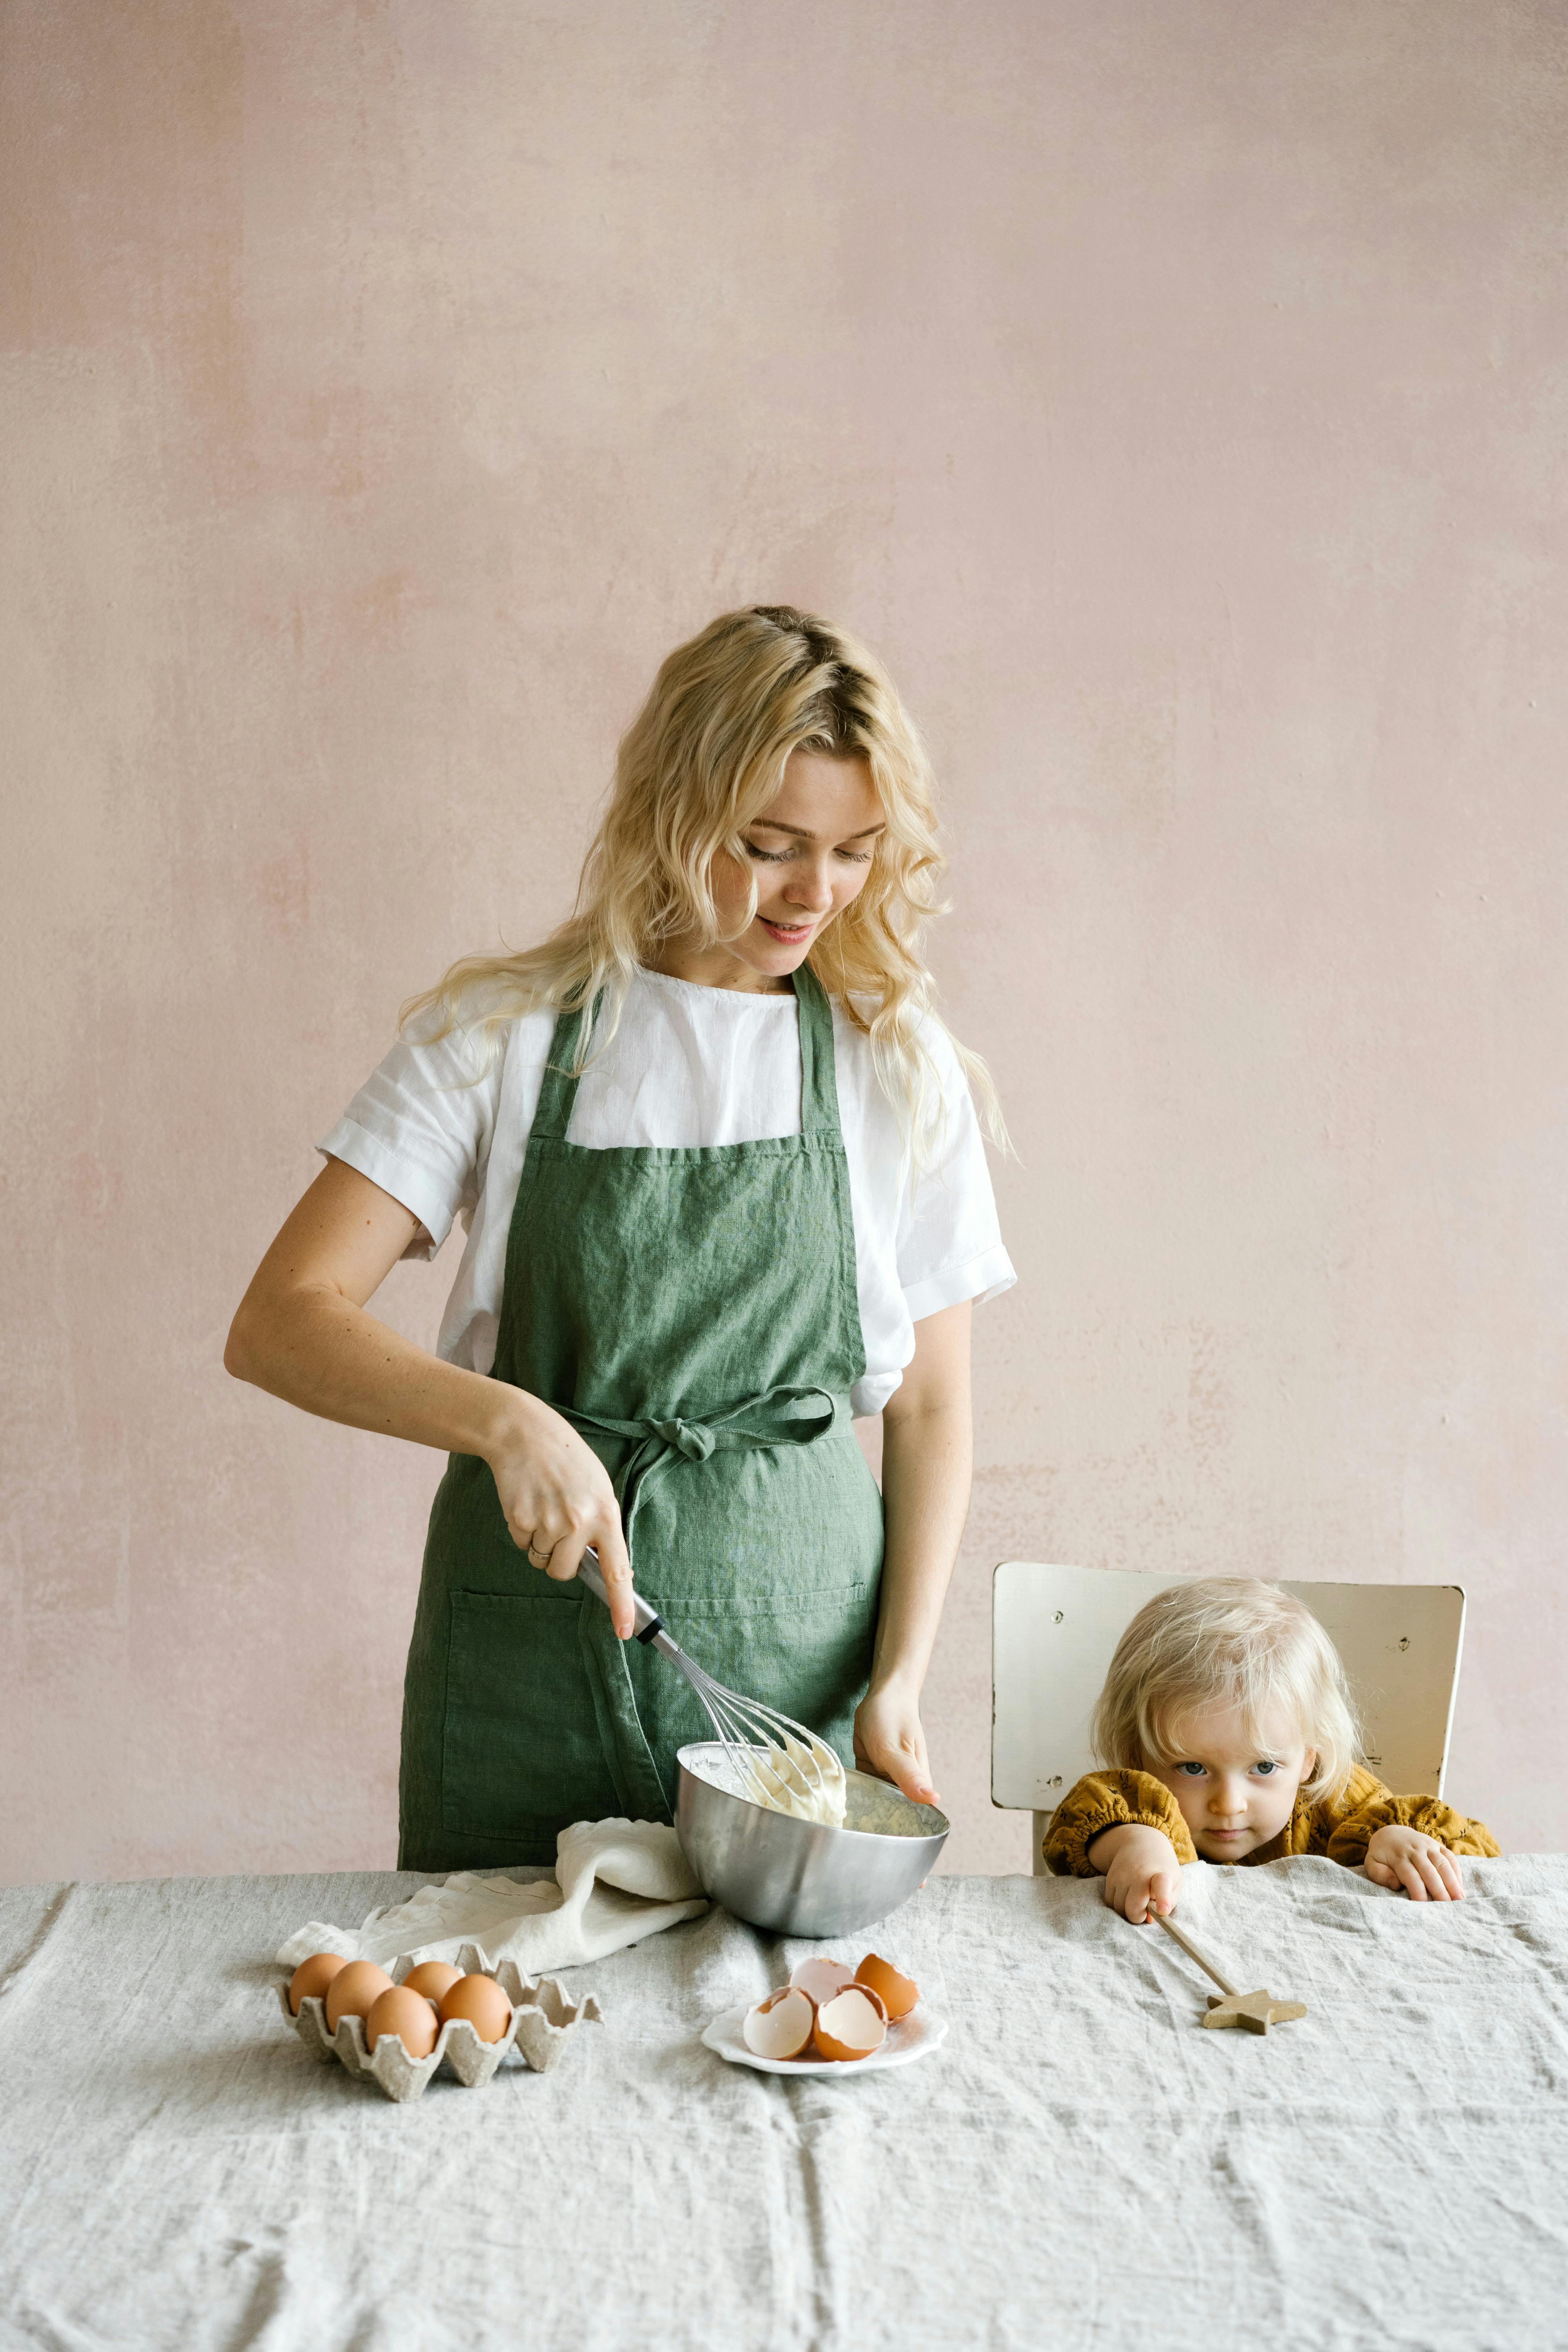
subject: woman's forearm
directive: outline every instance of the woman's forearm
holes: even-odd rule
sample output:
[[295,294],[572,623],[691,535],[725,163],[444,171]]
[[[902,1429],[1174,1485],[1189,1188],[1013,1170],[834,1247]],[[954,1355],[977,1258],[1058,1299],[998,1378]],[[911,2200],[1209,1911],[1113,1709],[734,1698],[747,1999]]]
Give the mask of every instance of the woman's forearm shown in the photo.
[[445,1362],[388,1328],[366,1311],[366,1302],[421,1229],[412,1212],[352,1169],[331,1160],[287,1219],[258,1267],[234,1319],[224,1358],[228,1371],[318,1416],[449,1451],[489,1457],[515,1423],[521,1391]]
[[230,1371],[290,1403],[327,1419],[453,1452],[488,1456],[509,1421],[514,1420],[521,1391],[452,1365],[400,1335],[329,1285],[309,1283],[240,1307],[224,1359]]
[[366,1303],[421,1229],[412,1212],[346,1164],[331,1160],[276,1236],[236,1315],[224,1358],[228,1371],[321,1417],[486,1461],[509,1534],[535,1567],[558,1581],[574,1577],[587,1546],[596,1549],[616,1633],[627,1640],[635,1630],[631,1573],[616,1491],[602,1462],[567,1421],[541,1398],[517,1386],[451,1365],[394,1331],[366,1312]]
[[384,1326],[330,1280],[281,1278],[275,1265],[266,1280],[259,1276],[235,1319],[225,1358],[229,1371],[323,1418],[485,1460],[490,1467],[509,1534],[535,1567],[560,1581],[574,1575],[586,1545],[595,1546],[616,1633],[625,1640],[634,1632],[631,1571],[615,1493],[604,1466],[574,1429],[542,1399],[516,1386],[449,1365]]
[[973,1435],[968,1372],[968,1309],[954,1310],[952,1328],[930,1336],[941,1344],[906,1395],[896,1394],[884,1419],[883,1467],[885,1550],[872,1687],[899,1683],[917,1693],[924,1682],[968,1509],[972,1479]]

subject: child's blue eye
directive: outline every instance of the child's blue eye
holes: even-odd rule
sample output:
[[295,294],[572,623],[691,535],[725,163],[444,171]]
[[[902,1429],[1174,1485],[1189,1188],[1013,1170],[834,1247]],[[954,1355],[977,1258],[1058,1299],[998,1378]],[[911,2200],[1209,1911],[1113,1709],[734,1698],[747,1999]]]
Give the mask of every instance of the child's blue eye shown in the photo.
[[1194,1777],[1202,1776],[1206,1768],[1198,1762],[1185,1761],[1177,1764],[1176,1770],[1180,1773]]
[[1262,1775],[1271,1775],[1279,1769],[1278,1762],[1273,1759],[1259,1759],[1254,1766],[1254,1770]]

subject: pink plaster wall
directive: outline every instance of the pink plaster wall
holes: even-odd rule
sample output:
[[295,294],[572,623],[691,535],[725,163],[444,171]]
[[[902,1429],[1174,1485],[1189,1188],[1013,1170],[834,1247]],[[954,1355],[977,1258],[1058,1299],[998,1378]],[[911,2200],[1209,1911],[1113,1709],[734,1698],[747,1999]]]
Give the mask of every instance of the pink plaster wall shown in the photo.
[[[10,0],[5,10],[7,813],[0,869],[5,1147],[3,1876],[318,1868],[391,1861],[400,1673],[436,1458],[305,1420],[222,1374],[225,1327],[258,1252],[315,1165],[310,1147],[387,1043],[398,1001],[466,947],[534,935],[563,908],[616,736],[667,646],[736,601],[794,598],[840,615],[885,652],[931,735],[948,782],[956,909],[936,952],[954,1026],[994,1060],[1022,1158],[997,1177],[1020,1288],[979,1318],[977,1496],[929,1710],[959,1868],[1025,1866],[1023,1825],[987,1806],[987,1570],[997,1557],[1465,1582],[1473,1606],[1451,1791],[1513,1843],[1563,1845],[1565,1423],[1563,373],[1568,29],[1555,0],[968,0],[691,5],[689,0]],[[385,1313],[429,1338],[454,1259],[391,1280]]]

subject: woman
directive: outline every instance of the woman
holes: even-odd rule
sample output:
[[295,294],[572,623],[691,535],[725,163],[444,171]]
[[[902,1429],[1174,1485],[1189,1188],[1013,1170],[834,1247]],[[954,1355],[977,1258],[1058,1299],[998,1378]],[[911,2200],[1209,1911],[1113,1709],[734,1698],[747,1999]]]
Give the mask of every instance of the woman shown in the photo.
[[[711,1732],[682,1678],[630,1636],[632,1575],[682,1644],[720,1681],[781,1708],[916,1800],[934,1801],[918,1702],[969,1499],[969,1309],[1010,1283],[963,1062],[928,1007],[917,939],[940,869],[929,772],[917,738],[880,667],[829,624],[784,608],[729,614],[669,656],[620,750],[613,799],[585,866],[576,914],[537,950],[462,962],[405,1015],[405,1034],[321,1147],[327,1164],[271,1245],[236,1318],[226,1358],[230,1371],[322,1416],[447,1449],[451,1458],[434,1503],[405,1686],[399,1866],[424,1870],[553,1862],[559,1829],[585,1817],[672,1818],[678,1747]],[[364,1307],[399,1256],[430,1256],[460,1211],[468,1238],[435,1356],[387,1330]],[[850,1414],[884,1412],[884,1493],[865,1467]],[[586,1546],[595,1546],[612,1600],[609,1613],[574,1577]]]

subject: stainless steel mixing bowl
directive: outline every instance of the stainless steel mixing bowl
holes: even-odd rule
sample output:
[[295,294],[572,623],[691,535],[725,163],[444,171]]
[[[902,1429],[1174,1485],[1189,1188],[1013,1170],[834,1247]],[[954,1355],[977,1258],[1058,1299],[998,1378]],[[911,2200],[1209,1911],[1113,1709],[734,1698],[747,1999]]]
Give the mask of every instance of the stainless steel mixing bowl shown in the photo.
[[700,1769],[704,1764],[723,1779],[722,1746],[712,1742],[692,1744],[679,1750],[679,1778],[676,1824],[680,1843],[705,1893],[741,1920],[785,1935],[828,1938],[851,1933],[886,1916],[915,1892],[941,1854],[951,1823],[936,1808],[911,1803],[888,1783],[854,1770],[847,1773],[847,1823],[844,1830],[810,1822],[766,1809],[718,1785]]

